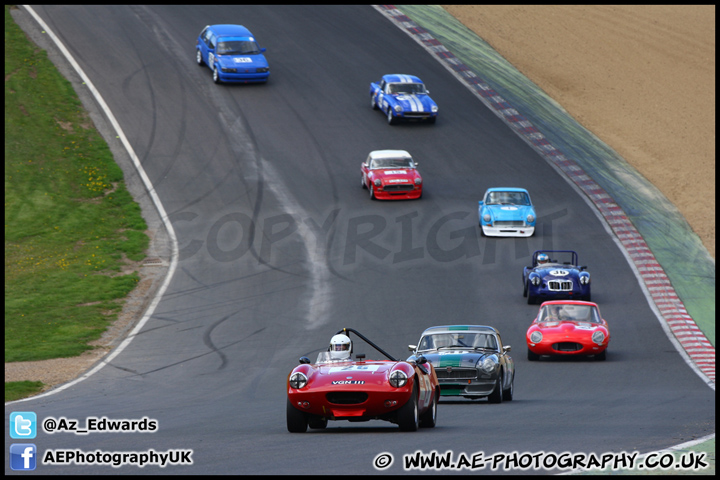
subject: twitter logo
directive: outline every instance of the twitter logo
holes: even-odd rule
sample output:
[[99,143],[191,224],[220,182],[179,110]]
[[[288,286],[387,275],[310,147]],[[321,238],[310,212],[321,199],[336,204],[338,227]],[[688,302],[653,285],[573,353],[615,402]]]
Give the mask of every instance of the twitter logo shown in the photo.
[[12,412],[10,415],[10,434],[11,438],[20,439],[32,439],[36,437],[37,429],[37,418],[35,412]]

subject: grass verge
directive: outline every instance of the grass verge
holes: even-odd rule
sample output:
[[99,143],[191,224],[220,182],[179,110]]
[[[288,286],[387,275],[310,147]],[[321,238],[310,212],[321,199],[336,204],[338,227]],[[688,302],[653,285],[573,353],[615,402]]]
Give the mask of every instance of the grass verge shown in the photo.
[[[99,338],[122,308],[123,300],[137,284],[139,277],[136,271],[125,271],[129,262],[143,260],[149,241],[140,209],[125,188],[122,173],[105,142],[96,130],[71,85],[56,69],[43,50],[31,43],[15,23],[7,5],[5,11],[5,362],[41,360],[76,356],[92,348],[88,343]],[[23,397],[42,387],[35,382],[5,383],[6,401],[10,392],[24,392]]]

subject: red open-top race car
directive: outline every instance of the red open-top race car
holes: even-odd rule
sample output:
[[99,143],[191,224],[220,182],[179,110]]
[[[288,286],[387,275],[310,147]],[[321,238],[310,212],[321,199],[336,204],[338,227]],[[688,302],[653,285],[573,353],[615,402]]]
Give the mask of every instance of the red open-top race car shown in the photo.
[[[319,352],[317,362],[312,365],[307,357],[300,357],[300,364],[292,370],[287,379],[287,427],[290,432],[297,433],[305,432],[307,428],[322,429],[326,427],[329,420],[344,420],[358,422],[376,419],[395,423],[404,431],[415,431],[420,427],[435,427],[439,395],[438,380],[432,365],[421,356],[413,357],[415,361],[400,361],[395,359],[359,333],[352,329],[343,329],[333,337],[328,351]],[[387,358],[387,360],[365,360],[363,355],[352,361],[352,343],[347,335],[352,332]]]

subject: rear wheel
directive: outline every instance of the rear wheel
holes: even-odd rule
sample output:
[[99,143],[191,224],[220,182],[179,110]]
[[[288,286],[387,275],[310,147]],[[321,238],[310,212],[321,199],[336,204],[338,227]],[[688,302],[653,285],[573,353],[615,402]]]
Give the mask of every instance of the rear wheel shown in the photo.
[[367,186],[365,182],[364,176],[361,173],[361,185],[364,190],[365,188],[366,190]]
[[202,58],[202,54],[199,48],[196,52],[196,61],[199,66],[205,65],[204,64],[204,62]]
[[370,97],[371,102],[371,106],[373,110],[378,110],[378,106],[375,100],[375,98],[374,94],[371,94]]
[[304,412],[302,412],[293,406],[288,398],[287,405],[286,416],[287,428],[289,432],[294,433],[302,433],[306,432],[308,424],[307,418]]
[[407,403],[399,409],[397,418],[399,427],[401,431],[417,431],[419,426],[419,421],[417,401],[417,385],[414,384],[411,396]]

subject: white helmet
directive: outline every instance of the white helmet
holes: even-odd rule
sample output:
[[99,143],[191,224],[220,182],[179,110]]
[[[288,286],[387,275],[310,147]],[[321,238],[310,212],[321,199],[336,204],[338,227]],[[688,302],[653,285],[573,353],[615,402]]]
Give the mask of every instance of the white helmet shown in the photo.
[[331,338],[329,349],[331,360],[350,360],[352,349],[352,343],[349,337],[343,334],[337,334]]

